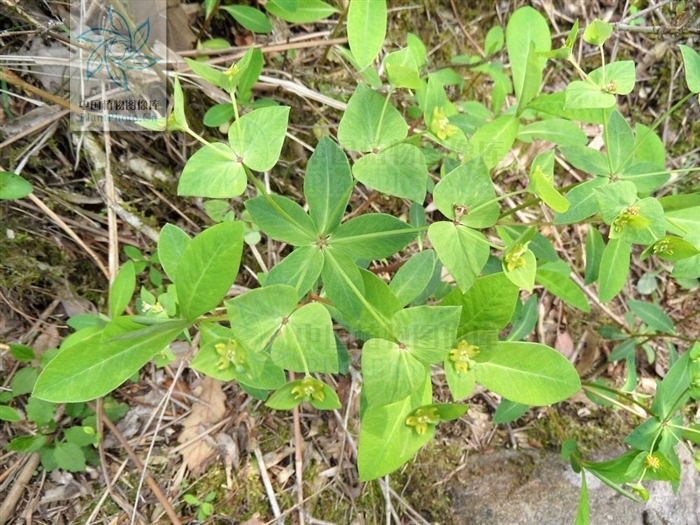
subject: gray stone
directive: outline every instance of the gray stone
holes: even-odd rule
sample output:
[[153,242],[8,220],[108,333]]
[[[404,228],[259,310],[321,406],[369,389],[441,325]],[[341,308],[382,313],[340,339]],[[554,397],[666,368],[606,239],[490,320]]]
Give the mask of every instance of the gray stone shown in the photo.
[[[490,455],[476,455],[468,458],[466,467],[455,477],[459,480],[451,487],[455,524],[484,525],[566,525],[574,523],[580,494],[581,478],[555,452],[501,451]],[[590,524],[595,525],[700,525],[700,476],[686,450],[681,449],[682,479],[678,494],[674,496],[669,483],[651,482],[644,483],[650,494],[650,500],[644,505],[636,503],[622,496],[592,476],[587,478],[590,506]],[[616,456],[613,451],[607,458]]]

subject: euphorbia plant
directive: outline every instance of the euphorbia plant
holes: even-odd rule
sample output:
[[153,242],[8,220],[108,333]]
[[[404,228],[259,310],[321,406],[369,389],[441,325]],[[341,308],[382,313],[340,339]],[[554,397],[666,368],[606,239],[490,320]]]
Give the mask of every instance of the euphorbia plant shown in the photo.
[[[241,82],[251,83],[252,51],[225,72],[191,61],[195,73],[230,94],[232,120],[226,142],[211,142],[192,131],[185,118],[183,93],[176,79],[173,115],[161,125],[191,134],[204,145],[186,163],[178,187],[180,194],[225,200],[243,196],[246,211],[208,228],[194,238],[174,225],[164,225],[157,248],[161,264],[173,285],[163,297],[163,309],[122,316],[135,285],[134,271],[125,266],[110,292],[111,320],[97,315],[92,325],[69,337],[37,382],[34,396],[56,402],[82,401],[105,395],[130,377],[174,339],[200,334],[193,369],[224,381],[237,381],[247,393],[282,411],[305,403],[323,411],[341,408],[337,393],[321,375],[347,372],[349,356],[335,329],[338,325],[361,340],[362,395],[358,466],[363,481],[380,477],[405,464],[434,434],[437,423],[461,417],[476,382],[502,396],[508,405],[548,405],[568,398],[582,387],[576,370],[566,358],[547,345],[522,341],[534,327],[537,300],[521,303],[520,294],[541,286],[577,310],[591,309],[570,268],[535,224],[513,222],[504,201],[520,198],[523,206],[543,203],[554,215],[554,226],[587,222],[585,284],[597,283],[600,302],[613,300],[627,281],[632,245],[643,245],[645,257],[676,263],[673,274],[686,279],[700,276],[699,202],[696,195],[655,198],[652,194],[669,180],[664,148],[652,127],[630,124],[616,108],[617,95],[629,93],[634,87],[634,63],[612,62],[586,74],[572,58],[578,25],[560,50],[553,50],[546,20],[529,6],[513,14],[504,33],[513,81],[495,60],[483,68],[494,80],[494,103],[490,109],[476,101],[448,99],[443,83],[450,73],[426,73],[425,47],[416,38],[384,60],[390,94],[386,95],[361,82],[348,101],[335,138],[323,135],[307,163],[303,190],[308,212],[295,200],[267,191],[256,173],[275,169],[285,138],[289,107],[259,107],[242,114],[236,97]],[[673,448],[683,436],[698,443],[696,427],[684,428],[678,410],[689,397],[698,397],[696,348],[675,361],[648,411],[650,417],[627,441],[637,452],[626,455],[611,470],[583,460],[572,444],[564,449],[576,469],[587,469],[628,496],[643,492],[641,481],[650,478],[677,480],[678,460]],[[226,296],[238,273],[245,233],[244,218],[273,240],[289,244],[294,250],[259,278],[259,287],[232,298]],[[349,14],[350,52],[361,68],[371,64],[384,41],[363,40],[354,29],[360,20],[386,15],[384,2],[351,1]],[[493,179],[516,142],[548,144],[523,173],[519,190],[498,194]],[[411,222],[383,213],[364,213],[344,219],[357,182],[402,200]],[[572,81],[564,92],[539,94],[547,59],[568,59],[583,80]],[[585,174],[585,180],[564,192],[557,177],[556,154]],[[688,86],[694,94],[700,91],[700,58],[689,48],[683,48]],[[401,268],[387,281],[367,269],[370,261],[388,258],[400,254]],[[606,153],[590,148],[578,121],[602,125]],[[434,372],[445,375],[454,402],[436,404],[431,377]],[[599,48],[610,35],[607,24],[597,21],[586,29],[583,39]],[[396,92],[410,102],[408,113],[423,120],[410,124],[393,103]],[[487,36],[491,54],[504,46],[502,29]],[[429,221],[423,208],[427,194],[443,220]],[[594,385],[596,395],[624,396],[607,385]],[[287,383],[285,370],[303,375]],[[452,278],[444,282],[443,265]],[[350,163],[346,151],[358,159]]]

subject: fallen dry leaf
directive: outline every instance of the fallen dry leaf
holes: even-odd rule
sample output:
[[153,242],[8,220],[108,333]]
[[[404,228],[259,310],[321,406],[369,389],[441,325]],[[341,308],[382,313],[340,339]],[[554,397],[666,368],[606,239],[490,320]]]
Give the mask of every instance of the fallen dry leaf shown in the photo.
[[572,355],[574,350],[574,343],[572,338],[568,331],[558,332],[556,338],[554,348],[559,352],[569,359]]
[[[202,434],[210,427],[221,420],[226,410],[225,405],[226,396],[222,390],[222,382],[209,377],[205,377],[200,387],[194,391],[198,399],[192,407],[191,413],[183,422],[183,429],[178,439],[178,443],[186,443],[196,438]],[[204,439],[199,439],[183,449],[181,454],[191,472],[196,475],[201,474],[216,452],[216,448],[212,446]],[[202,391],[197,395],[198,390]]]

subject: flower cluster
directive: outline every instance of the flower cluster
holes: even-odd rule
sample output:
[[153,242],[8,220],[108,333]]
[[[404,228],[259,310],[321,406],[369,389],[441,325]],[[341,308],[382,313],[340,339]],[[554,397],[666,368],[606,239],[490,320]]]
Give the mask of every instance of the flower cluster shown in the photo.
[[458,343],[457,348],[450,350],[450,359],[454,364],[455,371],[459,374],[468,372],[473,365],[472,359],[479,354],[479,347],[475,345],[470,345],[467,340],[463,340]]

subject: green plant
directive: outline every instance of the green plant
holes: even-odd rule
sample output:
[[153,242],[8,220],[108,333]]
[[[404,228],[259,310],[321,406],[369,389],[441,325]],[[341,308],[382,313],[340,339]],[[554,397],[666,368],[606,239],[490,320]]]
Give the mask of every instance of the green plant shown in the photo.
[[214,511],[214,507],[212,503],[218,494],[214,491],[208,492],[201,501],[196,496],[189,494],[185,494],[182,499],[189,505],[197,509],[197,520],[201,522],[205,521],[209,517],[213,515]]
[[[444,85],[459,76],[452,67],[428,73],[425,48],[415,36],[408,38],[407,47],[388,54],[383,62],[390,91],[385,96],[361,82],[349,99],[336,138],[321,137],[307,165],[303,191],[308,212],[295,200],[268,192],[255,173],[273,169],[280,158],[290,109],[279,105],[255,106],[242,115],[240,96],[257,76],[253,49],[225,72],[197,61],[187,61],[196,74],[230,94],[231,103],[220,108],[228,140],[211,142],[193,130],[185,117],[183,90],[175,78],[173,114],[154,127],[188,133],[203,145],[186,163],[177,189],[180,194],[221,200],[244,196],[247,216],[269,238],[295,247],[291,253],[260,277],[260,287],[229,299],[227,295],[238,274],[246,228],[241,220],[223,220],[193,238],[173,224],[163,226],[157,248],[158,259],[171,283],[159,297],[141,294],[142,309],[135,315],[123,315],[136,286],[133,261],[123,266],[109,293],[111,318],[98,316],[64,342],[59,352],[40,374],[32,396],[50,402],[81,402],[110,393],[177,338],[201,337],[192,368],[223,381],[238,381],[245,391],[276,409],[292,409],[305,402],[322,411],[340,408],[340,400],[325,375],[348,372],[349,354],[333,330],[334,321],[363,342],[361,360],[363,380],[358,465],[361,480],[377,479],[400,467],[434,436],[436,424],[458,418],[468,409],[463,401],[478,382],[504,398],[498,421],[508,421],[532,405],[548,405],[566,399],[581,388],[580,378],[569,361],[549,346],[524,341],[537,318],[537,299],[520,302],[520,293],[541,286],[576,310],[591,310],[584,286],[597,283],[599,303],[611,302],[627,283],[632,247],[641,247],[659,271],[672,267],[671,275],[692,287],[700,275],[699,195],[652,196],[670,180],[664,147],[654,131],[665,117],[700,92],[700,57],[689,47],[681,47],[689,94],[650,126],[629,123],[617,108],[618,97],[633,91],[636,71],[632,61],[606,63],[603,45],[613,28],[598,19],[583,31],[583,39],[600,50],[601,67],[586,73],[574,58],[578,23],[561,48],[552,50],[549,26],[540,13],[527,6],[512,14],[505,31],[489,30],[485,48],[494,55],[506,46],[512,76],[497,61],[458,57],[453,65],[480,67],[495,83],[490,108],[474,100],[449,100]],[[587,462],[570,442],[562,450],[577,471],[588,470],[631,499],[644,498],[643,480],[652,478],[678,483],[680,464],[674,448],[686,440],[699,444],[700,426],[685,424],[678,410],[690,399],[700,397],[699,343],[680,356],[675,346],[669,346],[673,365],[649,406],[633,397],[634,379],[622,390],[596,382],[583,387],[595,400],[640,406],[649,416],[627,439],[633,449],[610,464]],[[352,0],[347,14],[350,49],[342,52],[373,86],[383,81],[370,67],[382,48],[386,23],[386,2]],[[550,227],[587,226],[585,284],[571,278],[574,271],[535,224],[516,221],[518,209],[542,205],[553,218]],[[385,213],[366,213],[343,220],[357,182],[397,199],[406,208],[410,223]],[[540,93],[546,64],[549,59],[566,60],[581,76],[558,93]],[[651,303],[630,303],[630,308],[645,323],[644,336],[619,327],[636,340],[653,334],[672,335],[672,326]],[[402,253],[402,265],[388,283],[369,270],[370,262]],[[434,403],[431,370],[437,366],[446,377],[454,403]],[[561,189],[556,154],[583,174],[583,182]],[[514,145],[536,140],[549,144],[525,169]],[[591,148],[578,122],[602,126],[606,153]],[[498,194],[493,178],[506,169],[521,174],[520,187]],[[411,125],[391,101],[397,93],[410,105]],[[423,206],[427,192],[443,220],[430,220]],[[577,522],[588,522],[585,480]],[[369,20],[373,23],[372,39],[358,30]],[[287,383],[284,371],[304,374]],[[455,283],[441,281],[443,265]],[[270,0],[269,9],[291,3]],[[351,165],[345,151],[358,158]],[[248,198],[249,184],[258,195]]]
[[[75,472],[85,470],[87,463],[98,464],[99,460],[94,449],[99,442],[100,437],[96,430],[97,426],[95,412],[84,403],[71,403],[66,405],[57,417],[57,403],[48,402],[31,395],[24,405],[24,415],[8,405],[0,405],[0,419],[17,423],[25,421],[35,424],[36,432],[30,435],[15,437],[5,446],[6,450],[29,453],[36,452],[40,454],[42,467],[49,471],[59,468]],[[22,344],[10,344],[10,353],[16,361],[22,363],[30,363],[38,361],[39,365],[22,367],[13,377],[10,390],[0,395],[0,402],[15,404],[33,389],[40,372],[56,355],[56,350],[45,351],[38,359],[32,348]],[[123,417],[128,409],[127,405],[116,402],[112,397],[106,397],[103,404],[103,414],[115,422]],[[64,416],[68,416],[71,424],[59,423],[59,416],[62,421]]]

